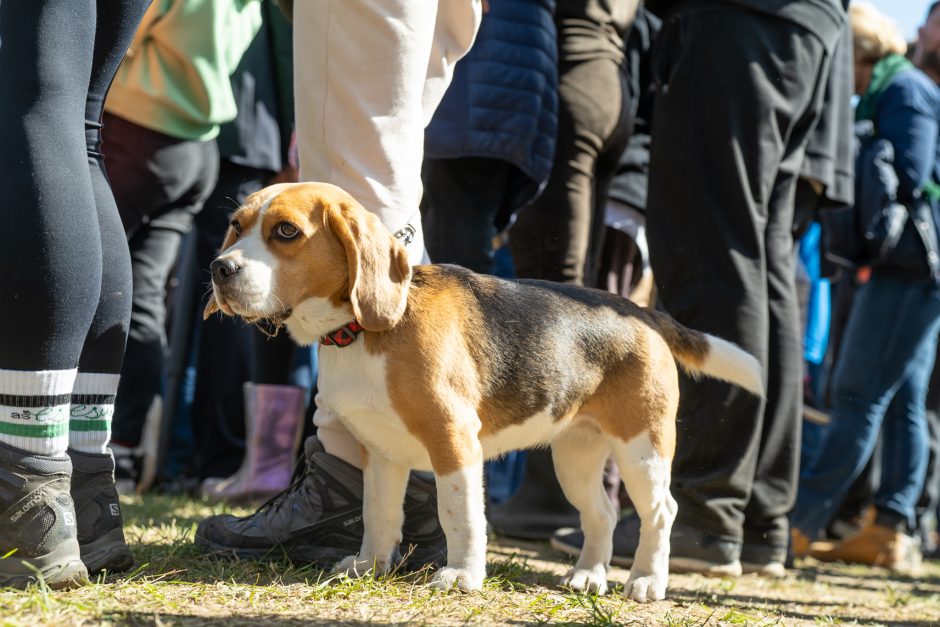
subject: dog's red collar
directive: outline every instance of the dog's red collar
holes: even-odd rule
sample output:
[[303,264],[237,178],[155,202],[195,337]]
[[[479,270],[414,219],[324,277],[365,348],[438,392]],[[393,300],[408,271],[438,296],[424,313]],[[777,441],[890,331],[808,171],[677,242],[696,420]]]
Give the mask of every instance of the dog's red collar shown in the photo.
[[354,342],[358,336],[364,329],[358,322],[354,320],[341,327],[322,335],[319,340],[320,344],[326,346],[336,346],[340,348],[348,346]]

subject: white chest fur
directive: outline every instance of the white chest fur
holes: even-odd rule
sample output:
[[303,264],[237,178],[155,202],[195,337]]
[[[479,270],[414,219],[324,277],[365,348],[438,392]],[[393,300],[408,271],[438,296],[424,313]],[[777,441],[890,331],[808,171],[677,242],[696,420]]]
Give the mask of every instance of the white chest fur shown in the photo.
[[361,338],[346,347],[322,346],[319,350],[318,404],[320,409],[333,413],[347,426],[359,442],[382,454],[391,461],[419,470],[431,470],[430,460],[421,442],[408,431],[392,405],[388,389],[386,375],[387,362],[385,355],[372,355],[365,349],[365,342]]

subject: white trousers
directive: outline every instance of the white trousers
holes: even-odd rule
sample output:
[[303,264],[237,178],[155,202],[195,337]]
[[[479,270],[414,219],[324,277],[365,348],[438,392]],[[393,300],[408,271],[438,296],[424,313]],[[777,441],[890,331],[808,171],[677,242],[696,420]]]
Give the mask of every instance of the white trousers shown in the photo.
[[[415,233],[408,247],[412,263],[420,263],[426,257],[418,207],[422,196],[421,172],[425,129],[451,80],[455,63],[470,49],[482,18],[481,0],[296,0],[293,7],[295,108],[300,180],[329,182],[343,188],[380,219],[393,234],[409,224]],[[318,406],[314,419],[320,440],[329,453],[360,467],[359,445],[336,417]]]

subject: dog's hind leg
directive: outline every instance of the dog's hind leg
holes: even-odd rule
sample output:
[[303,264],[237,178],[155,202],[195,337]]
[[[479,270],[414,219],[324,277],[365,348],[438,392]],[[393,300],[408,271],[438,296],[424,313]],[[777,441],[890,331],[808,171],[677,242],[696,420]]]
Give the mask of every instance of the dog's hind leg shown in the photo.
[[369,573],[381,574],[389,569],[394,551],[400,542],[403,519],[403,503],[409,475],[409,469],[389,461],[378,452],[369,450],[363,459],[363,516],[364,536],[359,554],[345,558],[336,566],[336,571],[356,577]]
[[624,593],[627,597],[638,602],[644,602],[664,599],[667,584],[670,534],[678,506],[670,493],[671,456],[665,456],[653,445],[648,432],[644,431],[626,442],[616,437],[611,437],[614,454],[627,489],[641,522],[639,543]]
[[617,518],[615,509],[602,484],[605,462],[610,453],[609,441],[592,425],[581,425],[571,428],[555,438],[551,444],[556,474],[567,499],[579,510],[584,540],[584,544],[576,565],[562,578],[561,583],[574,589],[604,594],[607,590],[607,569],[612,555],[612,535]]

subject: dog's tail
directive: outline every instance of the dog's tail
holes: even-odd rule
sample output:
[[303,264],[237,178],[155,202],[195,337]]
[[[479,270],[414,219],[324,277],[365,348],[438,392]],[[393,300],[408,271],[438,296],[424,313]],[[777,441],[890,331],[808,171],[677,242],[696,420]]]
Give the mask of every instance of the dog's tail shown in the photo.
[[650,315],[680,366],[693,377],[704,375],[735,384],[761,397],[765,394],[761,367],[757,359],[734,344],[717,337],[685,327],[666,314],[648,308],[646,312]]

